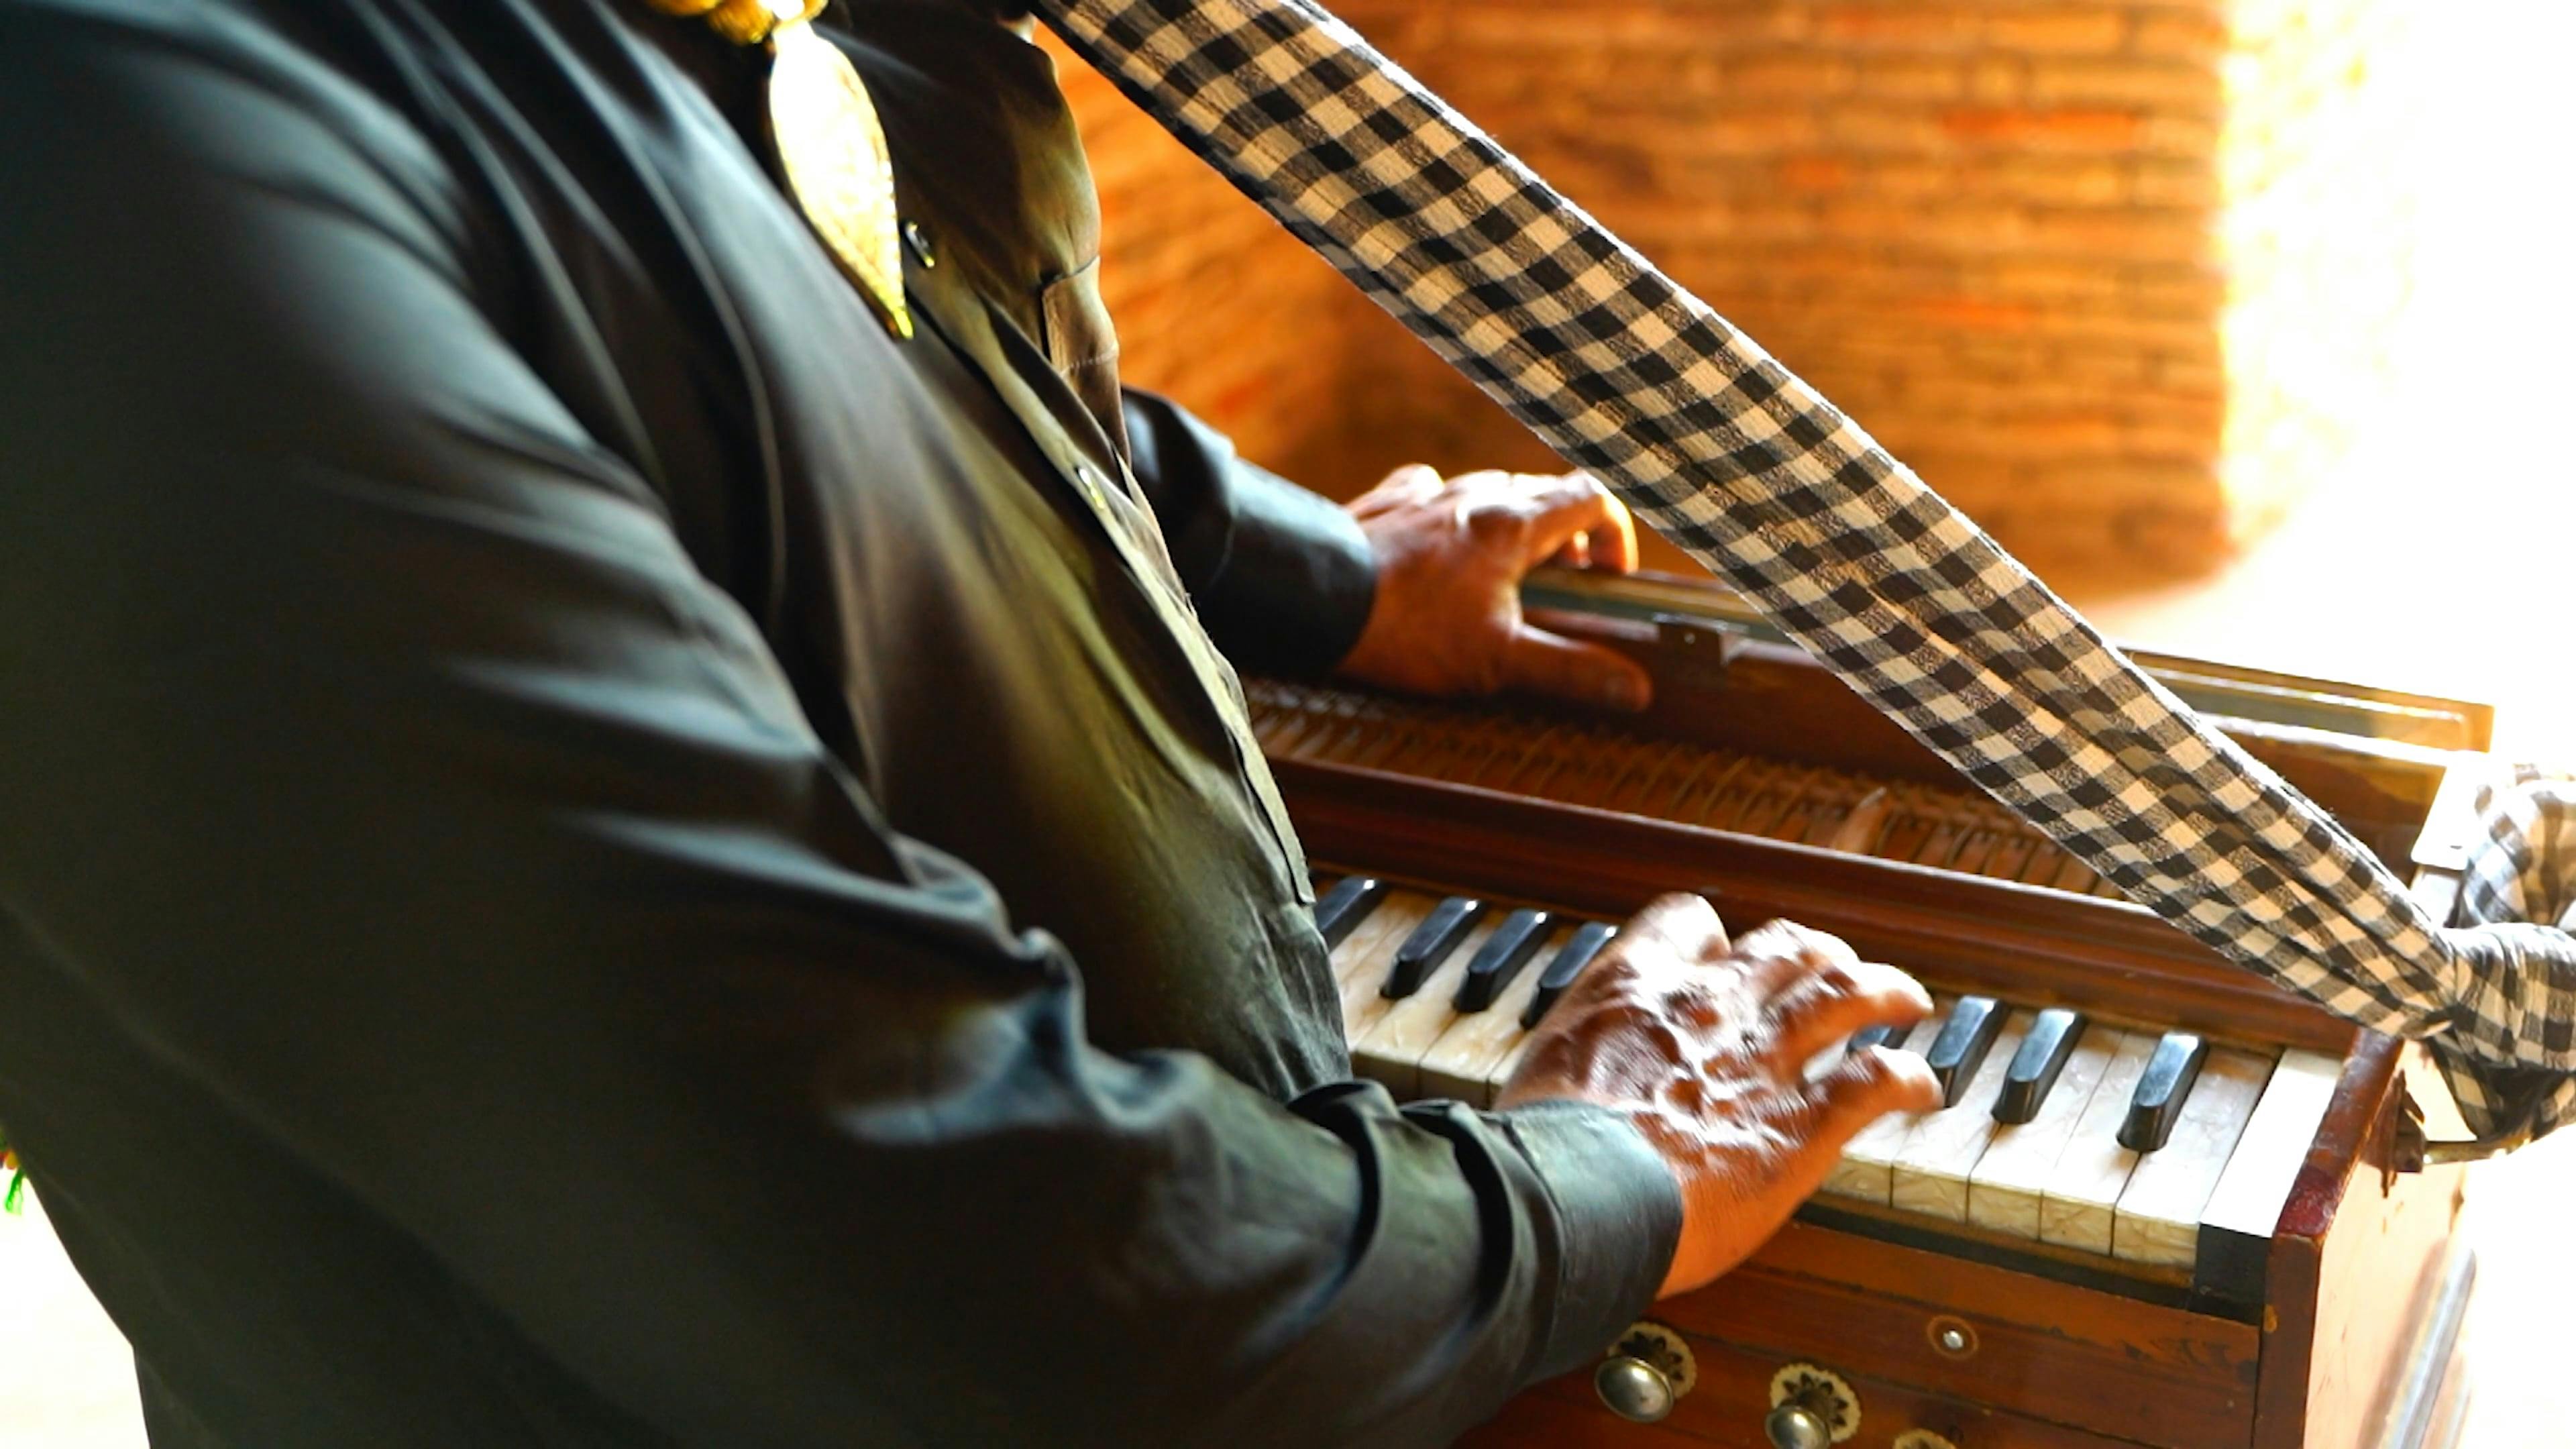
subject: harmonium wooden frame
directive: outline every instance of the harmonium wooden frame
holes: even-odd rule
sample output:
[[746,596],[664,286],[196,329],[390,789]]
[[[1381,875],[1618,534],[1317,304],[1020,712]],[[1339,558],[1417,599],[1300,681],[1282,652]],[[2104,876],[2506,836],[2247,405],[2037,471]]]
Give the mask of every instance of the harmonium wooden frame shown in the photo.
[[[2426,1164],[2405,1045],[2346,1023],[2238,968],[2103,886],[1769,629],[1735,596],[1707,582],[1540,571],[1524,592],[1537,622],[1622,649],[1653,671],[1657,704],[1633,721],[1515,702],[1467,707],[1252,680],[1254,723],[1320,877],[1359,872],[1429,891],[1617,920],[1669,890],[1705,893],[1736,928],[1783,917],[1826,930],[1944,990],[2325,1056],[2331,1096],[2280,1170],[2279,1215],[2267,1234],[2203,1232],[2191,1266],[2136,1264],[1820,1195],[1746,1265],[1707,1289],[1658,1304],[1619,1353],[1659,1356],[1680,1397],[1652,1424],[1613,1415],[1586,1373],[1532,1388],[1467,1440],[1475,1446],[1755,1446],[1802,1441],[1775,1411],[1796,1399],[1820,1410],[1803,1429],[1849,1449],[2440,1449],[2455,1431],[2466,1396],[2457,1343],[2473,1260],[2455,1236],[2461,1170]],[[2484,706],[2142,652],[2139,662],[2404,871],[2437,914],[2455,895],[2493,716]],[[1835,834],[1859,797],[1991,842],[1980,866],[1946,846],[1878,851]],[[1708,823],[1711,772],[1785,780],[1772,807]]]

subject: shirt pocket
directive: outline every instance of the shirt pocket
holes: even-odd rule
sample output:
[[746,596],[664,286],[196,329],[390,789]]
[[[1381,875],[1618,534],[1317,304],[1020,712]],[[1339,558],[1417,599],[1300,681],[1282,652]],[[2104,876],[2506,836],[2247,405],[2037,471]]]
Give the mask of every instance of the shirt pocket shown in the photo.
[[1127,455],[1118,370],[1119,345],[1115,329],[1098,289],[1099,262],[1096,258],[1079,269],[1044,284],[1039,295],[1044,347],[1049,362],[1100,424],[1122,461]]

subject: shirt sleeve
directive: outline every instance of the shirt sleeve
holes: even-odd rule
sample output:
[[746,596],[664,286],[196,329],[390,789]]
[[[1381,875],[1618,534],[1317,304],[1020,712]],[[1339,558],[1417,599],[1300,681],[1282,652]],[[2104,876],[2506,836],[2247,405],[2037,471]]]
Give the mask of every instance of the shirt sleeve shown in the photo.
[[1291,675],[1319,675],[1332,669],[1356,645],[1375,601],[1375,567],[1368,539],[1345,509],[1238,456],[1227,438],[1167,398],[1130,388],[1124,392],[1125,419],[1135,473],[1156,512],[1180,575],[1215,643],[1242,669]]
[[0,18],[0,129],[48,143],[0,149],[0,427],[8,472],[0,516],[0,901],[14,940],[64,976],[154,1056],[428,1254],[543,1353],[674,1443],[1442,1443],[1528,1381],[1594,1354],[1652,1294],[1678,1233],[1678,1196],[1643,1140],[1610,1113],[1566,1103],[1491,1116],[1340,1086],[1283,1108],[1183,1051],[1114,1057],[1085,1043],[1079,965],[1010,916],[973,866],[900,836],[815,736],[758,627],[691,565],[654,490],[583,428],[513,345],[508,271],[479,240],[469,191],[372,105],[318,117],[322,82],[162,37],[134,43],[24,9]]

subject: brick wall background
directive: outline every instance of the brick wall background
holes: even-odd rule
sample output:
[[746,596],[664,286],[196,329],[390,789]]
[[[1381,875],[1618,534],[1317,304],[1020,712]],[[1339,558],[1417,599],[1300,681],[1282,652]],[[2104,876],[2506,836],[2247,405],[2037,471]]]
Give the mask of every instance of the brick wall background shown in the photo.
[[[1934,485],[2035,563],[2187,570],[2209,565],[2270,521],[2337,460],[2353,422],[2380,403],[2379,360],[2405,291],[2406,216],[2385,151],[2414,100],[2403,66],[2402,0],[1341,0],[1336,11],[1844,407]],[[1234,433],[1246,452],[1330,492],[1351,493],[1399,462],[1551,468],[1551,455],[1076,62],[1062,62],[1098,173],[1109,236],[1104,278],[1132,382],[1168,389]]]

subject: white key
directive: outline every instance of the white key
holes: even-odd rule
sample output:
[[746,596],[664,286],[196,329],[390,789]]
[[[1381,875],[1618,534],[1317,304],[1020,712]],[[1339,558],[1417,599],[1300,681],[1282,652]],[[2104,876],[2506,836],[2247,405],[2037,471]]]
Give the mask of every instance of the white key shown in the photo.
[[2038,1113],[2028,1123],[2000,1125],[1970,1176],[1968,1205],[1969,1221],[1976,1226],[2034,1241],[2040,1237],[2041,1205],[2047,1184],[2127,1034],[2091,1025],[2067,1059]]
[[1398,1100],[1410,1100],[1420,1094],[1419,1062],[1424,1054],[1460,1016],[1452,1003],[1473,958],[1509,913],[1491,908],[1410,996],[1383,1004],[1375,1022],[1350,1042],[1354,1064],[1362,1074],[1385,1084]]
[[[1886,1204],[1890,1200],[1893,1158],[1919,1117],[1892,1113],[1878,1119],[1848,1142],[1840,1159],[1820,1187],[1822,1192]],[[1929,1049],[1956,998],[1936,998],[1933,1012],[1901,1039],[1887,1044],[1890,1048],[1909,1050],[1921,1055]]]
[[2291,1049],[2282,1055],[2202,1214],[2202,1232],[2223,1231],[2266,1241],[2273,1235],[2283,1208],[2332,1098],[2343,1068],[2341,1059],[2309,1051]]
[[1357,1009],[1378,993],[1388,973],[1395,950],[1438,902],[1435,898],[1409,892],[1392,892],[1334,951],[1332,956],[1348,1041],[1357,1039],[1352,1025]]
[[1811,1057],[1802,1068],[1802,1079],[1809,1084],[1818,1082],[1840,1065],[1847,1053],[1848,1039],[1829,1046]]
[[1527,1052],[1533,1033],[1524,1032],[1494,1064],[1487,1078],[1487,1105],[1517,1069]]
[[2117,1142],[2133,1094],[2161,1038],[2156,1032],[2140,1031],[2124,1035],[2049,1177],[2040,1206],[2039,1240],[2107,1255],[2112,1251],[2116,1205],[2138,1161],[2138,1155]]
[[1482,1107],[1491,1107],[1502,1080],[1501,1063],[1514,1055],[1528,1032],[1519,1024],[1546,969],[1579,923],[1567,923],[1557,930],[1486,1010],[1458,1017],[1423,1056],[1419,1065],[1420,1089],[1424,1096],[1449,1098]]
[[2015,1011],[2005,1020],[1987,1054],[1954,1105],[1919,1117],[1891,1159],[1890,1206],[1959,1223],[1968,1220],[1969,1178],[1996,1131],[1992,1111],[2019,1043],[2031,1024],[2032,1012]]
[[2232,1048],[2212,1048],[2163,1148],[2142,1156],[2117,1204],[2112,1253],[2121,1260],[2186,1267],[2194,1263],[2199,1221],[2236,1145],[2251,1118],[2274,1064],[2270,1057]]

